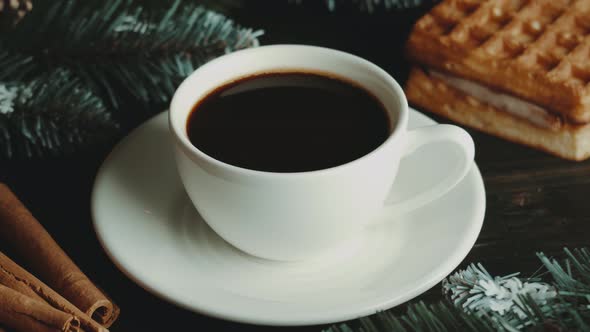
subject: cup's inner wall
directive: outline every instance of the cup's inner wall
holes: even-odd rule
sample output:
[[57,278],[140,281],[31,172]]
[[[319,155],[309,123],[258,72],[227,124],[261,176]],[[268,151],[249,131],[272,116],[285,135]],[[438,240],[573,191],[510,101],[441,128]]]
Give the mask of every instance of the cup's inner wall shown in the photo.
[[345,53],[323,48],[300,46],[267,46],[233,53],[212,61],[200,68],[182,83],[178,89],[171,103],[171,124],[179,139],[185,144],[191,145],[186,132],[186,127],[189,116],[195,104],[218,87],[241,78],[263,73],[286,72],[311,72],[341,79],[362,87],[371,93],[380,100],[388,113],[392,134],[399,130],[400,124],[400,117],[405,105],[401,89],[397,85],[393,86],[388,76],[379,68],[360,58]]

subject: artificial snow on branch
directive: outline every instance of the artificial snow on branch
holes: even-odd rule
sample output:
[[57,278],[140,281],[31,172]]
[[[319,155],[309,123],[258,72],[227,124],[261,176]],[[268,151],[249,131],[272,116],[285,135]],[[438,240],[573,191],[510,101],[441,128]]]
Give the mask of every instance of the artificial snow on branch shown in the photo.
[[15,86],[11,86],[4,83],[0,82],[0,115],[7,115],[14,112],[14,105],[17,98],[19,94],[19,89]]
[[496,313],[503,316],[514,315],[521,319],[526,317],[521,299],[525,297],[529,297],[539,304],[544,305],[557,295],[555,288],[548,284],[532,279],[521,279],[517,277],[520,273],[516,273],[502,277],[492,277],[481,264],[471,264],[464,270],[458,271],[443,281],[443,291],[448,294],[453,304],[471,312],[481,315],[489,313]]
[[113,120],[111,114],[104,105],[102,100],[98,98],[74,76],[68,70],[58,69],[47,75],[39,77],[29,83],[0,82],[0,142],[1,152],[4,157],[47,155],[74,150],[81,145],[89,145],[107,137],[117,129],[117,125]]
[[[238,0],[202,1],[175,0],[162,2],[153,0],[54,0],[34,2],[34,9],[13,28],[0,34],[0,108],[0,156],[30,156],[62,153],[91,141],[90,137],[107,136],[109,132],[97,133],[109,123],[115,124],[109,114],[108,122],[105,114],[148,109],[152,106],[167,104],[179,83],[202,64],[218,56],[240,49],[257,46],[263,31],[240,27],[226,17],[198,4],[235,5]],[[37,90],[42,88],[46,95],[63,93],[64,100],[51,100],[53,106],[44,111]],[[17,104],[15,94],[21,96],[26,89],[32,89],[35,100],[31,99]],[[63,87],[73,88],[78,92],[69,97]],[[72,83],[56,77],[68,76]]]
[[388,311],[382,312],[355,322],[332,327],[324,332],[374,332],[407,331],[466,331],[470,332],[489,331],[590,331],[590,251],[585,248],[571,251],[565,247],[566,258],[561,261],[547,257],[542,253],[537,254],[551,279],[544,283],[537,275],[530,278],[520,278],[518,273],[500,277],[493,277],[479,264],[473,264],[453,274],[443,281],[443,291],[449,298],[450,302],[427,305],[422,302],[409,305],[405,314],[397,316]]
[[105,97],[109,105],[118,108],[122,100],[130,95],[146,104],[154,102],[166,102],[180,81],[202,64],[215,57],[239,49],[256,46],[262,31],[238,27],[228,18],[191,2],[176,0],[164,9],[148,9],[131,0],[81,1],[58,0],[54,1],[39,1],[35,8],[14,30],[0,38],[0,66],[4,69],[0,75],[0,80],[29,80],[56,67],[68,68],[93,90]]

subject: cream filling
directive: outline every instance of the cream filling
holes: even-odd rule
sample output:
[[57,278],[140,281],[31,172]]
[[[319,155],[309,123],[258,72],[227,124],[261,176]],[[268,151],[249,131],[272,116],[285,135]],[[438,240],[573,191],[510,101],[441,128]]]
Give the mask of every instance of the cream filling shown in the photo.
[[544,108],[514,96],[493,90],[485,86],[475,82],[433,70],[428,70],[431,76],[443,81],[448,85],[466,94],[471,96],[479,101],[490,105],[500,110],[504,111],[540,127],[555,130],[560,129],[562,124],[561,118],[551,113]]

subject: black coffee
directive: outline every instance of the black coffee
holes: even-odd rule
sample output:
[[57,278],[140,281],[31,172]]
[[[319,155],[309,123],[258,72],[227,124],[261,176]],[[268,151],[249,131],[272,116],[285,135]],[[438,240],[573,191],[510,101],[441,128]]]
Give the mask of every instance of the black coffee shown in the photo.
[[232,165],[255,170],[274,172],[300,172],[318,170],[341,165],[359,158],[374,150],[386,140],[391,130],[390,122],[383,105],[372,94],[360,87],[342,80],[317,74],[295,73],[270,73],[251,76],[219,87],[194,106],[187,125],[188,136],[193,145],[211,157]]

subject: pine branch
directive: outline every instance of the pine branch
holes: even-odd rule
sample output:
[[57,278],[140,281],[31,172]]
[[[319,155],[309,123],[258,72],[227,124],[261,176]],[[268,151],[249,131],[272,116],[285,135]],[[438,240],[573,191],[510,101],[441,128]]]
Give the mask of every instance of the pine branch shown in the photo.
[[323,332],[384,332],[399,331],[403,332],[410,331],[428,331],[451,332],[459,331],[472,332],[491,332],[500,330],[491,320],[488,316],[478,316],[464,312],[459,308],[453,306],[443,302],[428,306],[422,302],[408,305],[406,314],[397,317],[389,312],[381,312],[373,316],[362,318],[357,322],[359,326],[355,329],[348,325],[344,324],[333,326]]
[[69,152],[81,145],[90,145],[108,137],[118,128],[112,117],[100,100],[67,70],[59,69],[48,75],[42,76],[29,83],[8,82],[0,83],[0,155],[10,158],[15,157],[28,157],[50,155]]
[[569,296],[584,296],[590,293],[590,252],[587,248],[579,249],[575,249],[573,252],[566,248],[564,250],[568,258],[564,262],[565,270],[557,260],[548,258],[542,253],[538,253],[537,255],[547,269],[552,275],[561,294],[566,294]]
[[550,259],[542,253],[537,253],[537,255],[545,267],[550,272],[556,288],[558,289],[559,297],[556,302],[550,310],[546,310],[545,315],[554,320],[558,321],[566,326],[572,325],[582,331],[590,331],[590,251],[586,248],[571,250],[564,248],[567,258],[561,262],[555,259]]
[[0,74],[0,80],[29,80],[56,67],[63,67],[68,69],[102,97],[114,108],[118,108],[129,95],[144,104],[168,102],[177,85],[197,67],[215,57],[232,51],[258,45],[258,38],[263,32],[238,27],[230,19],[188,1],[177,0],[164,10],[143,7],[133,0],[57,0],[53,1],[39,1],[34,10],[9,34],[0,39],[0,66],[7,69]]
[[536,254],[553,279],[553,285],[542,282],[537,278],[519,278],[517,273],[502,277],[493,277],[479,264],[472,264],[465,270],[459,271],[443,281],[443,289],[450,297],[451,303],[441,303],[428,306],[422,302],[408,305],[405,315],[397,316],[389,311],[379,313],[373,316],[363,318],[349,325],[345,324],[332,327],[324,332],[374,332],[407,331],[520,331],[524,330],[537,331],[590,331],[590,251],[585,248],[572,251],[564,248],[567,258],[561,262],[547,257],[541,253]]
[[509,321],[517,321],[526,317],[526,309],[522,307],[522,297],[534,299],[535,303],[544,304],[557,296],[556,288],[535,279],[528,279],[524,280],[517,278],[517,274],[494,278],[485,270],[481,264],[472,264],[465,270],[457,272],[443,281],[443,289],[449,296],[454,305],[461,307],[468,311],[479,314],[488,313],[496,313],[503,316]]
[[[324,0],[327,7],[330,11],[334,11],[338,7],[347,7],[354,6],[364,11],[372,13],[378,10],[408,9],[418,7],[426,4],[430,4],[438,2],[437,0]],[[308,0],[289,0],[290,2],[298,4],[308,3]]]
[[[240,8],[244,6],[244,0],[184,0],[185,2],[190,1],[212,10],[225,14],[230,13],[234,10]],[[169,7],[173,4],[175,0],[142,0],[142,5],[148,8],[158,8]]]

